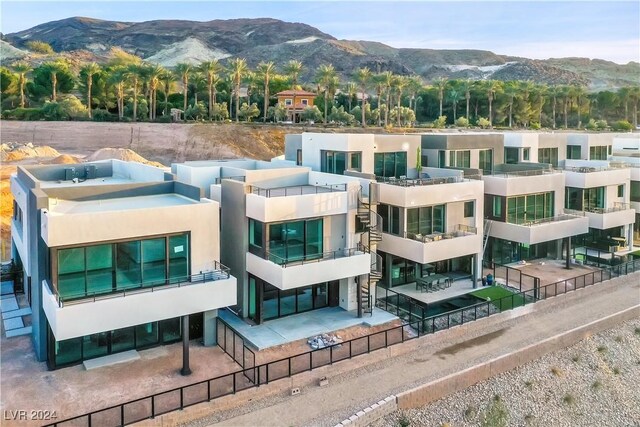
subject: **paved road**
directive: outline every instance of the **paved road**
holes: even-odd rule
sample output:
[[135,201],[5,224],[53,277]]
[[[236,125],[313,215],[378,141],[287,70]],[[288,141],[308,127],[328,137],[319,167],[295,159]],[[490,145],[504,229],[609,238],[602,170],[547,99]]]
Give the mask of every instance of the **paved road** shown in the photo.
[[597,285],[599,291],[595,293],[591,290],[574,292],[549,302],[543,307],[535,305],[519,309],[524,311],[533,309],[531,313],[508,319],[479,332],[474,338],[459,342],[451,342],[437,348],[429,344],[429,338],[425,338],[417,350],[382,362],[364,367],[337,378],[332,378],[329,387],[306,387],[299,396],[278,396],[215,415],[208,419],[192,423],[192,425],[243,426],[332,426],[365,407],[388,396],[474,365],[481,362],[593,321],[628,308],[640,306],[640,272]]

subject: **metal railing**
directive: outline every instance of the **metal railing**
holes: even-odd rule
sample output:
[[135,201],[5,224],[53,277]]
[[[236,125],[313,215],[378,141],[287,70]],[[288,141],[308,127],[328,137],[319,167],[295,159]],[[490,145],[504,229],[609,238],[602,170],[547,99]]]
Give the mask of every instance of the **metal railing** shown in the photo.
[[621,202],[614,202],[613,206],[605,208],[596,207],[586,208],[585,212],[600,214],[622,211],[630,209],[630,204]]
[[490,176],[504,178],[537,176],[541,175],[556,174],[560,173],[560,171],[550,168],[546,169],[535,169],[525,170],[503,171],[493,171],[490,173],[484,173],[483,176]]
[[244,369],[250,368],[255,366],[255,353],[245,345],[243,338],[225,321],[219,317],[216,318],[217,345],[238,364]]
[[44,427],[78,426],[127,425],[201,403],[206,402],[247,389],[252,388],[351,358],[440,331],[542,300],[563,294],[623,275],[640,270],[640,258],[625,264],[593,272],[533,289],[520,292],[498,299],[480,303],[438,315],[422,318],[394,327],[319,349],[312,350],[256,366],[147,396],[50,424]]
[[575,219],[581,217],[579,216],[584,216],[584,213],[580,214],[576,213],[577,214],[569,213],[563,213],[565,214],[560,214],[549,217],[532,220],[525,220],[522,222],[509,222],[511,223],[524,226],[534,226],[553,222],[557,222]]
[[222,183],[222,181],[226,179],[238,181],[243,182],[245,182],[246,178],[246,176],[231,176],[227,177],[219,177],[215,178],[214,183],[214,184],[218,185]]
[[334,192],[343,192],[347,191],[347,183],[341,184],[307,185],[300,185],[287,187],[265,188],[252,185],[250,193],[265,197],[282,197],[304,195]]
[[617,170],[622,169],[630,167],[626,165],[614,165],[610,164],[609,166],[589,166],[585,165],[581,166],[572,166],[558,167],[554,169],[561,171],[573,172],[582,173],[588,173],[608,171]]
[[161,281],[157,280],[126,285],[118,285],[116,289],[105,291],[98,291],[64,295],[60,295],[57,287],[48,280],[45,281],[57,300],[59,307],[76,304],[94,302],[109,299],[123,297],[136,294],[151,292],[156,292],[168,289],[184,287],[196,284],[228,279],[230,276],[230,269],[217,261],[214,261],[214,268],[215,269],[186,276],[172,277]]
[[458,183],[467,181],[461,176],[452,176],[448,177],[419,178],[412,179],[403,177],[398,178],[390,177],[376,177],[376,182],[388,184],[404,187],[432,185]]
[[294,256],[282,257],[272,252],[266,251],[262,254],[258,253],[257,255],[276,264],[283,267],[308,264],[348,257],[364,254],[366,250],[364,246],[359,242],[355,248],[346,248],[322,253],[310,254],[299,256]]
[[449,231],[444,233],[438,232],[423,235],[423,234],[412,233],[408,232],[404,232],[404,238],[418,241],[423,243],[427,243],[431,242],[438,241],[445,239],[450,239],[472,235],[477,234],[477,228],[475,227],[462,224],[457,224]]
[[499,283],[509,288],[518,289],[518,291],[522,291],[523,287],[526,289],[539,287],[540,283],[540,279],[536,277],[527,274],[518,269],[504,265],[498,264],[490,261],[485,267],[492,271],[495,283]]

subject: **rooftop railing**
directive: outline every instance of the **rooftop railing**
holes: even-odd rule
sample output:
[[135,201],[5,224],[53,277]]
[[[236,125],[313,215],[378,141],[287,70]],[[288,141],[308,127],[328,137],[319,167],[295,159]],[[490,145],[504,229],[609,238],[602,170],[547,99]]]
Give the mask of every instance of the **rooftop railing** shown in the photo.
[[251,193],[254,194],[265,197],[282,197],[324,193],[337,192],[343,192],[347,191],[347,183],[341,184],[308,185],[302,185],[286,187],[267,188],[263,188],[251,185]]
[[228,177],[219,177],[215,178],[214,184],[218,185],[222,183],[222,181],[226,179],[238,181],[243,182],[245,182],[246,177],[244,176],[230,176]]
[[428,243],[446,239],[450,239],[477,234],[477,228],[475,227],[462,224],[457,224],[449,231],[444,233],[440,232],[425,234],[406,232],[404,234],[404,238],[418,241],[424,243]]
[[494,171],[490,173],[486,173],[482,176],[490,176],[502,178],[528,177],[535,176],[554,174],[560,173],[560,171],[553,169],[532,169],[530,170],[525,170],[503,171]]
[[556,168],[559,171],[573,172],[582,173],[590,173],[616,170],[623,169],[631,167],[630,165],[624,164],[611,164],[608,166],[588,166],[584,165],[582,166],[568,166]]
[[391,177],[376,177],[376,182],[381,183],[405,187],[409,187],[431,185],[446,184],[463,182],[467,180],[460,176],[452,176],[448,177],[443,177],[421,178],[412,179],[404,177],[397,178]]
[[48,280],[45,280],[50,289],[54,294],[57,300],[59,307],[76,304],[94,302],[102,300],[124,297],[135,294],[151,292],[156,292],[168,289],[184,287],[196,284],[228,279],[230,276],[230,269],[217,261],[214,261],[214,269],[186,276],[174,277],[160,281],[158,280],[144,282],[127,285],[118,285],[116,289],[60,295],[60,292],[54,284]]
[[631,208],[630,204],[621,202],[614,202],[613,206],[604,208],[597,207],[593,207],[585,209],[585,212],[600,214],[610,213],[615,212],[627,210]]
[[572,213],[564,212],[566,213],[556,215],[549,217],[531,220],[526,220],[516,224],[526,226],[533,226],[555,222],[570,220],[578,218],[585,215],[582,213]]

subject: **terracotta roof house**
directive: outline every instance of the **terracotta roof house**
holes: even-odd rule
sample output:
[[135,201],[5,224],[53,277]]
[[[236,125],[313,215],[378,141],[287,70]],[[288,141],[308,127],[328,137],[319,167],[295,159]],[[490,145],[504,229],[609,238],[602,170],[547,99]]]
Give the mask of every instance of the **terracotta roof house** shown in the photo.
[[316,95],[315,93],[302,90],[287,90],[277,93],[276,95],[278,99],[278,103],[285,106],[287,110],[287,120],[291,121],[295,123],[300,122],[301,114],[305,108],[313,106]]

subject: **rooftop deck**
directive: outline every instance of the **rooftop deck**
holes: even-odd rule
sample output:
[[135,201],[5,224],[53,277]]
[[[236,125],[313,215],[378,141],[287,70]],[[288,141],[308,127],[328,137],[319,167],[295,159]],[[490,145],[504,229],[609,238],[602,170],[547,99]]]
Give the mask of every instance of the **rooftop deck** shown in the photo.
[[331,184],[329,185],[300,185],[284,187],[264,188],[257,186],[251,186],[251,193],[254,194],[265,197],[282,197],[326,193],[339,192],[345,192],[348,184]]
[[74,201],[68,200],[50,199],[49,204],[49,212],[57,214],[79,214],[127,210],[140,209],[149,209],[173,206],[192,205],[200,202],[181,195],[173,193],[164,194],[144,196],[107,199],[96,200],[92,201]]

